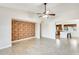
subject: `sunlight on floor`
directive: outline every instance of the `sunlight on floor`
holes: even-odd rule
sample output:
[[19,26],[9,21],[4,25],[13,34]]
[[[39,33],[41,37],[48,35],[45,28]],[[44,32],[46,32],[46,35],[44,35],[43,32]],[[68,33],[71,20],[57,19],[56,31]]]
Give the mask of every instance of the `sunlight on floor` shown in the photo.
[[60,47],[60,43],[61,45],[60,40],[61,39],[56,39],[56,46],[59,47]]
[[70,42],[71,48],[76,49],[78,45],[78,44],[77,40],[73,39],[71,39]]

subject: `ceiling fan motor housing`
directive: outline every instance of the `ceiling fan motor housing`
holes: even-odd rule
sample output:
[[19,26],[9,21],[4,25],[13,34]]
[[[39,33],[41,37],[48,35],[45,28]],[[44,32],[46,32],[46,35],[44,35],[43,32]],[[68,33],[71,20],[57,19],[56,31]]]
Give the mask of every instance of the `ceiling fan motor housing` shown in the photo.
[[45,6],[47,3],[44,3]]

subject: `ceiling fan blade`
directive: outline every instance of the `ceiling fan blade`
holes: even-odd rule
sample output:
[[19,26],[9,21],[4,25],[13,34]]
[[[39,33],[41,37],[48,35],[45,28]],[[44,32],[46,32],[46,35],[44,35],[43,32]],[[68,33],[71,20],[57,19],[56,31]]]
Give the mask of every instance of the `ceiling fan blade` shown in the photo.
[[42,13],[35,13],[38,14],[44,14]]
[[40,16],[38,17],[42,17],[44,16]]
[[57,14],[49,14],[47,15],[55,16]]

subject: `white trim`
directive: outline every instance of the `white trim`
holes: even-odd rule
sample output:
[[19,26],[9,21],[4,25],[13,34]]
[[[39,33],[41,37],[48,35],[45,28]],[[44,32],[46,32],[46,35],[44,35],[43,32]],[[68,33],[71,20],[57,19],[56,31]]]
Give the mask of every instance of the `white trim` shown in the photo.
[[18,40],[12,41],[12,43],[18,42],[26,40],[35,38],[35,36],[33,37],[31,37]]
[[[53,38],[43,37],[40,38],[49,39],[53,39]],[[54,39],[54,40],[55,40],[56,39]]]
[[45,37],[44,36],[40,38],[42,38],[53,39],[55,40],[57,38],[53,38]]
[[10,44],[0,47],[0,49],[3,49],[11,47],[11,45]]
[[[25,19],[25,20],[22,19],[19,19],[19,18],[12,18],[13,20],[16,20],[16,21],[25,21],[25,22],[35,23],[36,24],[37,22],[36,21],[30,21],[29,19],[27,20]],[[28,20],[29,20],[29,21]]]

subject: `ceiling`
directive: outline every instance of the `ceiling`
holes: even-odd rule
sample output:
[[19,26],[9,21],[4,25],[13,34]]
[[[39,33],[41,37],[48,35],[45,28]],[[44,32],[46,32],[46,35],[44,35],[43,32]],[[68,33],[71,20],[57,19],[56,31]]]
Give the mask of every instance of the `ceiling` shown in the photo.
[[[35,13],[42,13],[44,10],[44,4],[42,3],[0,3],[0,6],[4,7],[13,8],[11,9],[21,10],[26,12]],[[51,13],[55,13],[56,15],[60,14],[59,15],[65,11],[68,11],[69,9],[73,9],[71,10],[75,9],[79,9],[79,3],[48,3],[47,6],[47,11],[48,9]]]
[[[44,7],[43,3],[0,3],[0,6],[11,8],[15,9],[19,10],[18,9],[23,11],[35,13],[42,13],[44,11]],[[60,4],[56,3],[48,3],[47,6],[47,10],[51,10],[49,11],[54,12],[54,8],[58,5]]]

